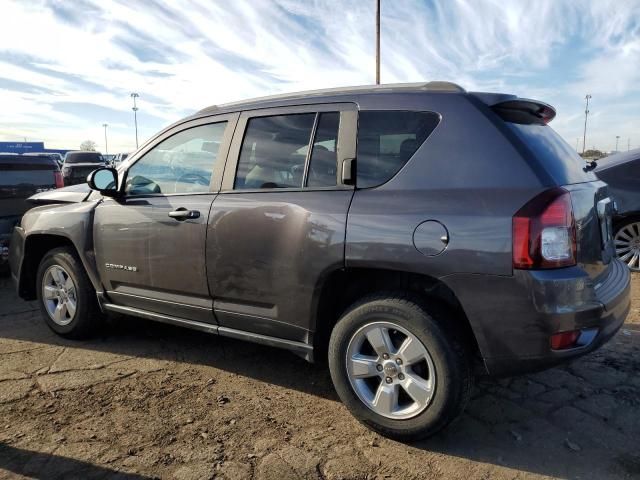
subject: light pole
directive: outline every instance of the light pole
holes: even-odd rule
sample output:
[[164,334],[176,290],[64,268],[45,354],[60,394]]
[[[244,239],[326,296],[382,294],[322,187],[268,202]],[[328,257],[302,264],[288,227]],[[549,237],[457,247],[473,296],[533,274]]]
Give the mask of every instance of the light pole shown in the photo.
[[584,131],[583,138],[583,153],[582,151],[583,155],[586,149],[586,136],[587,120],[589,112],[588,108],[589,104],[589,100],[593,97],[589,94],[588,93],[585,97],[586,101],[585,114]]
[[376,85],[380,85],[380,0],[376,0]]
[[105,154],[108,154],[108,150],[107,133],[107,129],[108,125],[109,124],[105,123],[102,125],[104,128],[105,147]]
[[630,149],[630,138],[628,138],[628,152]]
[[576,138],[576,152],[579,152],[579,138],[580,137]]
[[130,96],[132,97],[133,101],[133,105],[132,109],[134,113],[135,134],[136,142],[136,149],[138,149],[138,135],[137,118],[137,114],[138,108],[136,104],[136,98],[140,95],[136,93],[131,93]]
[[618,144],[620,136],[618,134],[616,137],[616,143],[615,152],[619,151],[618,150]]

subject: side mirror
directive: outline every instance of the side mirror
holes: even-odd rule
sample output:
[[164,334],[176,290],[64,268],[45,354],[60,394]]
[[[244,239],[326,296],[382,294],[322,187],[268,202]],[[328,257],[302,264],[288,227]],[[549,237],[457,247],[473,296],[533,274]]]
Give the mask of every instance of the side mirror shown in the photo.
[[118,176],[116,169],[109,167],[103,167],[95,170],[90,173],[87,178],[87,182],[90,188],[99,192],[105,196],[115,197],[118,193],[118,182],[117,184]]

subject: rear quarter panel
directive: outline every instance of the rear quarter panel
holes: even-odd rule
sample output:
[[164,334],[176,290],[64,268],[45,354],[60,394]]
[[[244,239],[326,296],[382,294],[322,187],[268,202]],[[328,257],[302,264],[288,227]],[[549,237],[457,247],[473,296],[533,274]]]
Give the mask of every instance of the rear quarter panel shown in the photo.
[[595,171],[598,177],[609,185],[609,191],[617,206],[619,215],[628,215],[640,213],[640,159],[630,161]]
[[[442,116],[440,124],[395,177],[377,188],[356,190],[348,216],[346,266],[386,268],[425,274],[438,278],[457,273],[477,273],[499,275],[512,275],[511,248],[512,215],[527,201],[543,189],[543,181],[483,111],[462,94],[411,95],[387,96],[383,102],[361,102],[361,110],[399,109],[433,111]],[[448,229],[449,242],[444,251],[436,256],[425,256],[414,247],[413,234],[417,226],[427,220],[437,220]]]

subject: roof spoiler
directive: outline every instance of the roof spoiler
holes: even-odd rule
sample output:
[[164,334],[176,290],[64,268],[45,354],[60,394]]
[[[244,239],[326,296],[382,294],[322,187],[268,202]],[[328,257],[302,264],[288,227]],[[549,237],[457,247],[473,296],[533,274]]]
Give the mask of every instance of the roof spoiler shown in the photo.
[[473,95],[487,105],[505,121],[520,124],[546,124],[552,121],[556,115],[556,110],[550,105],[536,100],[519,98],[515,96],[511,95],[484,93],[475,93],[474,91]]

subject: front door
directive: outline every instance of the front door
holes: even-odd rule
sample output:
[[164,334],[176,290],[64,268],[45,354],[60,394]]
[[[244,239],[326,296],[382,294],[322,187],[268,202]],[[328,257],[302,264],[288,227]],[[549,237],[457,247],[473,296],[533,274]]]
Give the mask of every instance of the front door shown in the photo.
[[354,104],[329,105],[315,105],[246,112],[241,115],[231,148],[222,188],[213,205],[207,239],[207,260],[209,281],[216,316],[221,327],[306,342],[313,330],[314,308],[321,279],[344,266],[344,246],[347,214],[354,188],[341,183],[340,171],[343,159],[355,157],[356,110]]
[[124,197],[116,199],[107,199],[97,207],[94,222],[94,238],[97,263],[109,300],[116,304],[188,319],[214,323],[205,265],[205,245],[210,209],[220,185],[223,168],[237,115],[215,117],[179,126],[160,137],[159,141],[141,152],[124,173]]

